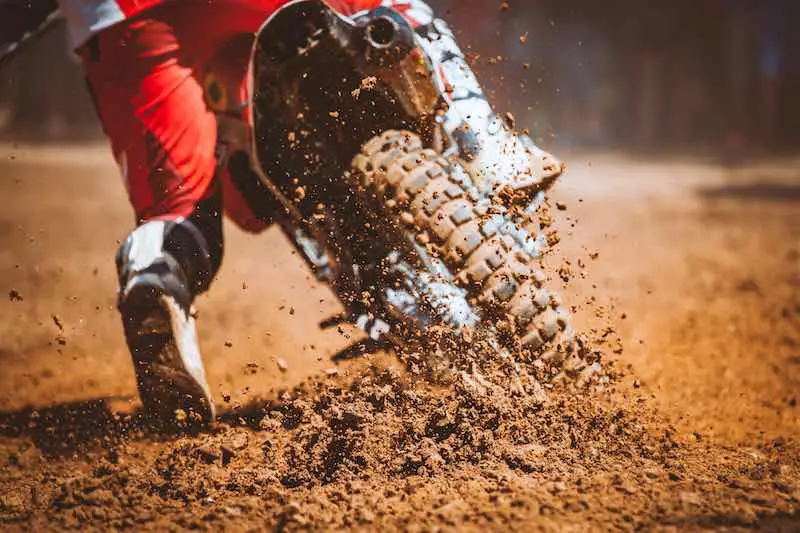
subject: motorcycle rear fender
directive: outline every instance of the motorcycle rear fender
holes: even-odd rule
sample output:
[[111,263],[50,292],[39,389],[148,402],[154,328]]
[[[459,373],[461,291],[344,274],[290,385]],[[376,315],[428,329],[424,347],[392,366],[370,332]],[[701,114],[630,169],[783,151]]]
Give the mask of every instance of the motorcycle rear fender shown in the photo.
[[[364,142],[388,129],[409,129],[425,136],[432,134],[438,94],[423,53],[417,45],[411,25],[394,10],[379,8],[350,19],[339,14],[322,0],[299,0],[287,4],[273,14],[257,32],[252,52],[248,85],[253,158],[265,183],[288,209],[305,218],[313,214],[313,207],[331,197],[330,190],[348,169],[352,158]],[[297,188],[303,188],[302,198],[298,199]]]

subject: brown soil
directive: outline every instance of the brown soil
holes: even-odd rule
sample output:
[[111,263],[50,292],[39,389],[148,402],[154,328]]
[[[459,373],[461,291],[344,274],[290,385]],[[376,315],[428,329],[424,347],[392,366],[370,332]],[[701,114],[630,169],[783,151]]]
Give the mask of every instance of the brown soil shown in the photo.
[[435,386],[405,374],[396,358],[381,353],[337,364],[330,357],[352,341],[353,331],[320,331],[316,323],[339,310],[331,293],[317,283],[275,230],[253,238],[228,229],[228,258],[214,290],[200,301],[202,342],[211,381],[225,411],[219,424],[197,435],[153,433],[138,420],[133,374],[114,309],[113,252],[131,222],[123,191],[104,149],[2,149],[0,160],[0,527],[12,530],[113,529],[289,529],[445,530],[728,529],[800,530],[800,223],[797,162],[754,165],[734,170],[697,162],[643,162],[610,155],[572,155],[570,171],[554,192],[561,245],[546,262],[575,312],[579,329],[597,333],[611,380],[579,395],[554,388],[544,397],[522,397],[457,380],[449,386]]

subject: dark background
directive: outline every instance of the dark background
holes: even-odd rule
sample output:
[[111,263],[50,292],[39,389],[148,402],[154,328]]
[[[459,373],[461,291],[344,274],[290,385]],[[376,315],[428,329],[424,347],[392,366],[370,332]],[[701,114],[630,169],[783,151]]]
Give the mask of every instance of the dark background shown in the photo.
[[[625,149],[635,151],[728,152],[758,155],[779,152],[796,152],[800,142],[800,2],[791,0],[508,0],[506,9],[499,0],[430,0],[438,15],[452,24],[498,111],[512,111],[521,125],[529,128],[539,143],[549,147],[583,147]],[[7,140],[88,140],[101,136],[76,60],[72,56],[63,26],[50,32],[0,71],[0,136]]]

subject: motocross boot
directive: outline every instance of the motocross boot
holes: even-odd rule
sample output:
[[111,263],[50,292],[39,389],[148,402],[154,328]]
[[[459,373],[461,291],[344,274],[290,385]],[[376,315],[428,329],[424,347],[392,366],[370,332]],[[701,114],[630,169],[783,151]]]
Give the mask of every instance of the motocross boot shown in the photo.
[[133,359],[139,393],[147,416],[164,423],[204,423],[214,420],[215,410],[198,345],[192,304],[195,295],[206,289],[216,269],[203,234],[190,220],[179,219],[172,221],[149,221],[136,228],[121,246],[116,257],[120,284],[118,307],[121,314],[126,341]]

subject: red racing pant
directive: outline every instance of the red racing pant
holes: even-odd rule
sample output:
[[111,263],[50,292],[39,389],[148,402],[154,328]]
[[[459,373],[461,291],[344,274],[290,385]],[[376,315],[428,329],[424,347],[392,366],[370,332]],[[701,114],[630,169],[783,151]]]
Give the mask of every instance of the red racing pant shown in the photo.
[[[288,0],[201,0],[175,0],[150,9],[135,17],[103,30],[79,50],[104,129],[122,173],[138,224],[153,220],[189,217],[203,201],[216,194],[220,188],[216,154],[217,122],[204,97],[203,80],[205,65],[217,54],[222,44],[241,34],[254,33],[275,10],[285,4]],[[418,0],[329,0],[329,4],[347,15],[382,5],[395,5],[402,14],[412,15]]]

